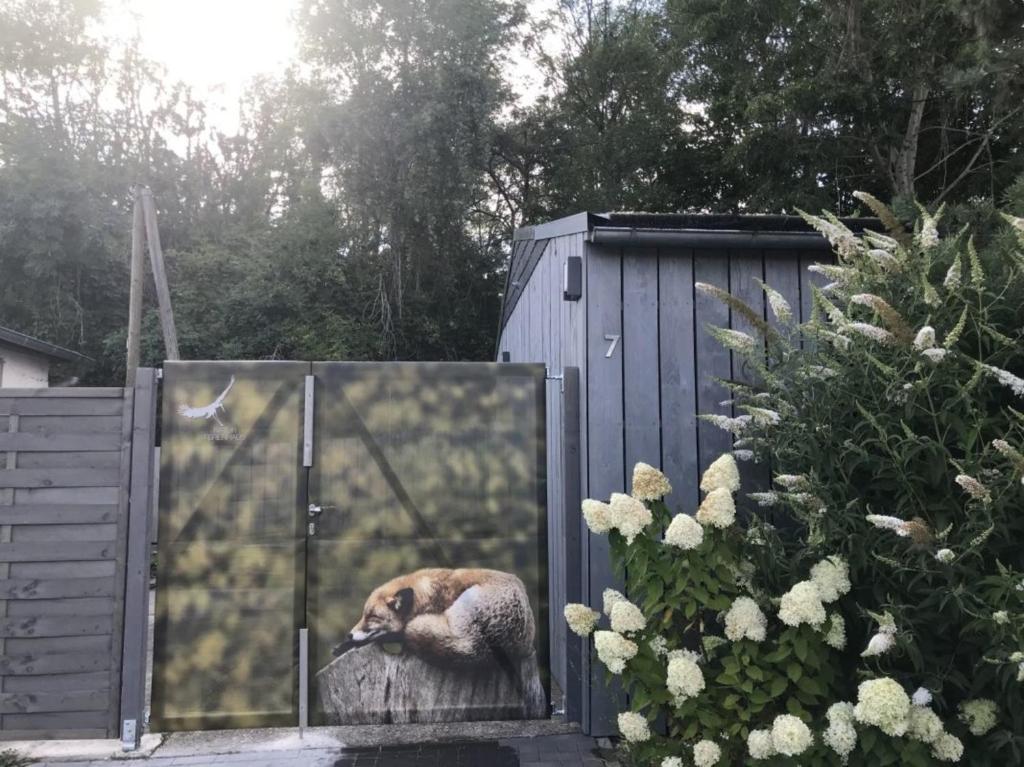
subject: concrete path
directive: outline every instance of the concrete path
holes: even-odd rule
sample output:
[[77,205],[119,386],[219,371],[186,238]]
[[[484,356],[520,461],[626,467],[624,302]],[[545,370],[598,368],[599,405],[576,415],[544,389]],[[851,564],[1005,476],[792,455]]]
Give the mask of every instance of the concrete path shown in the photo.
[[95,741],[89,749],[53,742],[23,749],[44,767],[197,767],[219,765],[243,767],[449,767],[607,767],[617,764],[606,740],[599,741],[576,732],[537,732],[531,737],[519,737],[492,722],[491,726],[455,727],[450,725],[392,726],[377,728],[320,728],[307,731],[300,737],[297,730],[259,730],[201,733],[178,733],[162,738],[150,739],[142,752],[124,755],[115,748],[105,753],[97,750]]

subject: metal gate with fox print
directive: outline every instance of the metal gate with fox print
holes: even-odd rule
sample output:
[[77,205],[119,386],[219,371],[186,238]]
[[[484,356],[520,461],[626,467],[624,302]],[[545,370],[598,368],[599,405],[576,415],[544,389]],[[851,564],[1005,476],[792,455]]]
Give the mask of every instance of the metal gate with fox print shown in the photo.
[[536,365],[474,363],[167,362],[164,375],[152,730],[545,717],[549,709],[544,368]]

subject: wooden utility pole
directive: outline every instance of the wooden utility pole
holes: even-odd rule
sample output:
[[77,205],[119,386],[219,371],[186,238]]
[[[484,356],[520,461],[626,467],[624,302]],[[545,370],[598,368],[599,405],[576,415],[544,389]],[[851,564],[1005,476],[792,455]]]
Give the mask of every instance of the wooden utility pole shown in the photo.
[[141,327],[143,296],[144,245],[145,229],[144,213],[140,200],[139,190],[137,186],[133,190],[133,214],[132,245],[130,269],[130,295],[127,346],[126,377],[126,387],[134,386],[140,359]]
[[165,360],[180,360],[176,331],[158,229],[155,206],[151,190],[144,186],[134,188],[131,275],[127,352],[127,368],[126,383],[131,387],[134,383],[139,362],[143,292],[143,237],[146,237],[157,296],[165,349]]
[[176,360],[180,359],[177,338],[159,234],[155,206],[151,190],[147,187],[143,187],[141,193],[151,265],[155,283],[165,347],[165,359]]

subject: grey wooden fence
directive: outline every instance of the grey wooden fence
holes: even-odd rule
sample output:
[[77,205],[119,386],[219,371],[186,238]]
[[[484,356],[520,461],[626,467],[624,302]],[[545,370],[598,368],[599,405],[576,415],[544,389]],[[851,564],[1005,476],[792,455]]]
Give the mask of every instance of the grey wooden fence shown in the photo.
[[[153,408],[154,374],[143,370],[137,389],[105,388],[0,389],[0,740],[24,739],[114,737],[120,732],[122,661],[125,621],[124,606],[133,434],[138,458],[151,456],[153,440],[152,418],[137,418],[135,391],[148,389],[150,396],[142,408]],[[129,621],[136,637],[145,620],[136,597],[136,609]],[[145,518],[150,499],[146,495],[138,510]],[[136,642],[132,644],[132,658],[137,659]]]

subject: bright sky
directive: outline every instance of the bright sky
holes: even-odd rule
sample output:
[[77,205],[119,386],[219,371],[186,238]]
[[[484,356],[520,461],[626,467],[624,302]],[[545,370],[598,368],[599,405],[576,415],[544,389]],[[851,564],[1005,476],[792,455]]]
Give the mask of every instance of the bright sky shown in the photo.
[[[258,75],[272,75],[282,72],[296,56],[298,39],[292,18],[301,0],[107,0],[105,30],[115,37],[131,37],[138,27],[144,55],[166,67],[171,78],[191,84],[208,105],[210,122],[228,132],[237,126],[237,103],[248,82]],[[522,98],[530,100],[540,88],[540,78],[534,66],[516,50],[510,80]],[[544,12],[556,6],[558,0],[529,0],[531,13]]]
[[106,27],[111,35],[129,37],[139,30],[143,52],[149,58],[165,66],[173,79],[184,81],[195,88],[198,96],[204,97],[211,108],[211,121],[228,130],[235,125],[238,99],[251,79],[259,75],[280,73],[297,54],[297,34],[291,18],[300,0],[108,0]]

